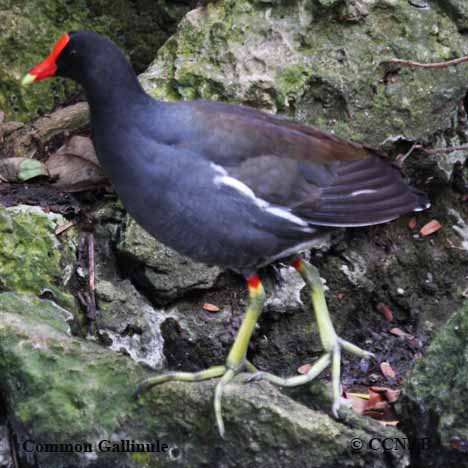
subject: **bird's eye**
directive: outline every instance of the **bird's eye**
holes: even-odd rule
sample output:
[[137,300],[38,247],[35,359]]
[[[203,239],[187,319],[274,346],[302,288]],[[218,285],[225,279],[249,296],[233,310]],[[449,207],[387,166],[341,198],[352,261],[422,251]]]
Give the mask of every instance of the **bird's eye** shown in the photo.
[[74,49],[72,49],[69,54],[71,55],[69,56],[75,56],[77,55],[77,51]]

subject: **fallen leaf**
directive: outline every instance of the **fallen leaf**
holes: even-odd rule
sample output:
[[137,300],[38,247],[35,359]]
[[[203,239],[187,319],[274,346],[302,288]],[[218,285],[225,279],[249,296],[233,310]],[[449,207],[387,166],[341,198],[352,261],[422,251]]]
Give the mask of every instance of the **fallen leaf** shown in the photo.
[[384,400],[383,396],[378,392],[373,391],[372,388],[369,388],[369,396],[368,403],[366,409],[370,409],[374,408],[377,403]]
[[442,228],[441,224],[438,220],[434,219],[433,219],[422,227],[420,230],[420,233],[423,237],[428,236],[436,232]]
[[354,397],[363,399],[368,400],[369,398],[369,394],[358,393],[346,392],[346,397],[351,396],[349,397]]
[[399,337],[403,337],[408,339],[411,340],[415,338],[414,335],[412,335],[404,331],[399,328],[393,328],[388,331],[392,334]]
[[13,182],[22,182],[27,181],[39,176],[48,176],[48,172],[46,166],[39,161],[32,159],[15,157],[11,158],[0,159],[0,175],[4,181]]
[[417,221],[414,217],[410,219],[408,223],[408,227],[410,230],[414,230],[417,226]]
[[213,304],[209,303],[204,303],[202,307],[205,311],[212,312],[212,313],[221,311],[219,310],[221,309],[217,306]]
[[98,162],[94,148],[90,138],[81,136],[74,136],[54,154],[50,155],[46,163],[50,176],[56,179],[54,185],[71,192],[84,190],[105,184],[107,180]]
[[381,395],[390,403],[392,403],[396,402],[401,392],[400,390],[397,390],[385,387],[380,387],[372,386],[374,387],[370,387],[370,390],[380,394]]
[[396,375],[395,371],[393,369],[390,364],[391,363],[386,362],[382,362],[380,365],[380,368],[383,375],[388,378],[395,379]]
[[378,311],[384,315],[386,319],[386,320],[391,321],[393,320],[393,314],[391,309],[386,305],[382,303],[378,303],[376,307]]
[[298,373],[303,375],[308,373],[308,372],[312,366],[311,364],[302,364],[297,370]]
[[352,394],[347,394],[347,398],[351,401],[352,408],[357,414],[362,415],[363,415],[366,409],[367,404],[367,400],[357,397]]

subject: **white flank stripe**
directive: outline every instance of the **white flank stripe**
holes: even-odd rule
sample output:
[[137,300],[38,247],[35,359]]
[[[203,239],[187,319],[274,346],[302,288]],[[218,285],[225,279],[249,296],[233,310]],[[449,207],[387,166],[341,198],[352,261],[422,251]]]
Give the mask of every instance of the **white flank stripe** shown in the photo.
[[239,180],[229,176],[216,176],[214,179],[214,183],[219,186],[220,185],[224,185],[229,186],[245,196],[251,199],[257,203],[257,202],[261,203],[262,201],[265,205],[266,202],[262,200],[257,198],[254,193],[249,187]]
[[[244,196],[253,201],[258,207],[274,216],[285,219],[294,224],[307,228],[309,228],[308,223],[299,217],[292,214],[288,209],[275,206],[260,198],[256,197],[255,193],[246,185],[236,178],[228,176],[226,171],[222,167],[212,164],[212,166],[218,174],[214,178],[214,183],[218,186],[223,185],[228,186],[234,189]],[[306,232],[311,229],[305,229]]]
[[285,209],[278,207],[273,207],[271,206],[266,208],[266,211],[278,217],[280,217],[286,219],[291,222],[299,225],[304,227],[308,227],[308,223],[306,222],[302,219],[297,216],[294,215],[286,209]]
[[351,193],[351,196],[355,196],[367,194],[371,194],[376,192],[376,190],[369,189],[365,189],[363,190],[355,191]]

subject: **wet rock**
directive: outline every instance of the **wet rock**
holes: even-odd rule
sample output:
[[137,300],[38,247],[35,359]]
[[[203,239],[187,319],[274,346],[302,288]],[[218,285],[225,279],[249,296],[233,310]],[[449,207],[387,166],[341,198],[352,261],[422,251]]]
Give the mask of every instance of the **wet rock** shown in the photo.
[[41,208],[22,205],[6,209],[0,206],[0,291],[11,290],[26,292],[32,292],[39,296],[50,297],[63,306],[71,310],[75,310],[75,302],[73,296],[66,290],[72,274],[75,260],[76,232],[73,228],[68,230],[60,236],[55,236],[54,231],[57,226],[66,222],[65,218],[61,215],[50,212],[46,214]]
[[[415,466],[424,466],[429,468],[452,465],[465,466],[468,450],[468,418],[466,412],[468,404],[468,366],[466,357],[468,352],[468,302],[462,307],[436,335],[427,350],[424,357],[418,361],[404,387],[401,408],[404,429],[410,438],[410,444],[412,448],[412,458]],[[424,445],[420,444],[423,439],[429,441]]]
[[468,28],[468,7],[467,3],[463,0],[437,0],[440,6],[445,9],[450,16],[455,20],[459,28],[460,32],[466,32]]
[[128,280],[109,282],[111,281],[99,280],[96,285],[96,298],[99,311],[97,315],[96,324],[100,335],[113,351],[128,353],[136,362],[143,363],[155,369],[161,368],[164,363],[163,348],[164,342],[160,329],[160,324],[170,316],[162,310],[155,310],[149,305]]
[[12,468],[14,467],[9,438],[9,433],[8,429],[6,425],[0,425],[0,468]]
[[[50,302],[27,295],[4,293],[0,295],[0,370],[8,420],[17,442],[18,455],[22,464],[33,463],[38,467],[57,468],[62,466],[139,467],[200,466],[204,465],[233,467],[247,465],[279,467],[305,465],[318,467],[340,466],[406,467],[409,455],[403,450],[384,451],[366,449],[372,437],[404,437],[398,430],[386,428],[368,418],[360,418],[346,411],[341,423],[288,397],[267,383],[243,384],[240,377],[226,388],[224,402],[227,433],[225,441],[220,438],[214,426],[212,403],[214,382],[165,384],[145,394],[138,400],[133,398],[135,383],[149,374],[130,359],[90,342],[70,336],[65,320]],[[104,439],[119,444],[122,439],[139,443],[166,444],[164,453],[128,453],[98,451]],[[34,441],[34,446],[71,443],[75,449],[74,453],[28,452],[30,447],[26,441]],[[353,451],[350,444],[354,438],[362,439],[365,449]]]
[[158,303],[165,303],[180,297],[188,292],[193,290],[208,289],[213,287],[221,272],[218,267],[209,267],[191,260],[179,254],[161,243],[143,229],[132,219],[128,217],[122,230],[120,240],[117,246],[117,253],[121,258],[121,265],[123,269],[128,271],[138,285],[147,291],[152,300]]
[[305,285],[305,284],[301,277],[293,267],[289,266],[283,266],[277,269],[277,276],[275,279],[273,289],[266,299],[264,306],[265,310],[276,312],[284,312],[290,310],[302,310],[304,306],[301,296],[301,292]]

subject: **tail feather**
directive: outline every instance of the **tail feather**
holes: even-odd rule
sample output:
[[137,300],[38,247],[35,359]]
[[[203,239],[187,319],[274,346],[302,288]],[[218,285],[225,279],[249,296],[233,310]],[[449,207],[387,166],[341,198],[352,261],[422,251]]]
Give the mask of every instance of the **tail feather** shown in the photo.
[[373,155],[366,160],[352,161],[339,161],[334,168],[336,175],[331,184],[321,188],[320,204],[308,205],[307,201],[295,208],[295,212],[312,225],[348,227],[378,224],[387,222],[411,211],[420,211],[429,207],[430,203],[426,194],[408,185],[404,180],[399,170],[394,167],[387,161]]

